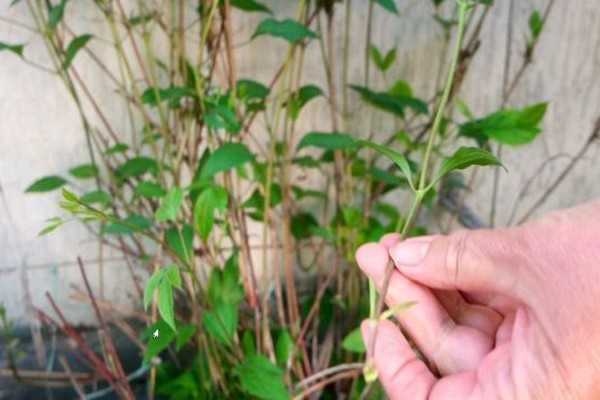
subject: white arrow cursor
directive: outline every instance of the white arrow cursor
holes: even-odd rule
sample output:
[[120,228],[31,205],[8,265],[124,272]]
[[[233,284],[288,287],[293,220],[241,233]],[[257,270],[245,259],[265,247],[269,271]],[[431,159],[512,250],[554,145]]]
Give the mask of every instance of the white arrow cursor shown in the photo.
[[159,330],[157,329],[156,329],[153,334],[153,338],[156,338],[154,339],[158,338],[159,334]]

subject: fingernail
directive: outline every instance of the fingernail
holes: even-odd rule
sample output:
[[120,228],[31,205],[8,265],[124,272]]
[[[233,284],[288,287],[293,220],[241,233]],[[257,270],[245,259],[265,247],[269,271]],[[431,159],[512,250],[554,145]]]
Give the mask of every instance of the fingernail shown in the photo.
[[390,254],[396,265],[403,267],[410,267],[417,266],[422,263],[428,251],[430,243],[430,239],[424,241],[421,237],[416,239],[408,239],[393,246],[390,250]]

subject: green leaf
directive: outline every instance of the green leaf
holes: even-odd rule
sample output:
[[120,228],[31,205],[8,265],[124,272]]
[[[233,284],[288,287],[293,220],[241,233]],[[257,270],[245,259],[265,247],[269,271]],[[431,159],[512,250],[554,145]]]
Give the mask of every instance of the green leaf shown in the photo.
[[119,178],[124,179],[141,175],[145,173],[150,172],[154,174],[158,171],[158,166],[155,160],[147,157],[140,156],[129,159],[123,164],[118,167],[115,172]]
[[154,14],[150,13],[143,15],[136,15],[128,19],[128,23],[133,27],[139,25],[143,23],[148,23],[148,22],[153,20],[154,18]]
[[130,147],[126,144],[122,143],[118,143],[113,146],[107,149],[105,152],[106,155],[111,155],[119,153],[123,153],[127,151]]
[[407,107],[418,113],[427,114],[428,112],[427,104],[421,100],[413,97],[405,96],[398,96],[384,92],[375,92],[365,87],[354,85],[350,85],[350,88],[357,92],[361,97],[363,101],[379,109],[393,114],[404,119],[404,109]]
[[49,219],[45,222],[48,222],[48,225],[38,233],[38,236],[43,236],[51,232],[63,224],[65,221],[63,220],[59,217],[53,217]]
[[356,328],[346,335],[342,342],[342,348],[349,352],[353,352],[362,354],[366,352],[365,345],[362,338],[361,330],[360,328]]
[[241,79],[237,81],[237,94],[238,98],[242,98],[246,100],[261,100],[265,98],[269,95],[270,91],[268,87],[259,82],[253,80],[245,79]]
[[64,67],[66,69],[70,66],[75,56],[79,50],[83,48],[92,37],[92,35],[88,34],[84,34],[73,39],[69,44],[65,52],[65,56]]
[[[147,365],[153,357],[157,355],[167,348],[174,339],[175,341],[176,333],[168,326],[164,320],[161,319],[146,329],[144,333],[146,344],[146,349],[143,360],[143,365]],[[152,334],[157,330],[159,331],[159,336],[155,339]]]
[[279,400],[290,399],[283,380],[283,372],[268,359],[261,355],[253,355],[246,358],[242,364],[236,368],[242,387],[250,394],[262,399],[275,400]]
[[413,96],[413,92],[411,87],[410,86],[406,81],[402,80],[397,80],[392,87],[392,88],[387,92],[393,96],[400,97],[407,97],[409,98]]
[[254,0],[230,0],[231,6],[248,12],[262,12],[271,13],[270,9],[264,5]]
[[219,173],[236,167],[254,159],[254,155],[250,152],[246,146],[240,143],[226,143],[220,147],[208,157],[208,158],[200,173],[199,179],[203,179],[210,178]]
[[53,175],[52,176],[48,176],[38,179],[25,190],[25,193],[48,192],[59,188],[63,186],[68,182],[63,178],[59,176]]
[[409,184],[412,189],[415,190],[412,180],[412,172],[409,164],[406,158],[401,154],[387,147],[382,146],[372,142],[362,140],[358,142],[360,145],[369,147],[375,150],[388,158],[394,162],[400,169],[408,181]]
[[275,355],[278,365],[285,366],[290,355],[294,347],[294,343],[290,334],[288,330],[285,329],[280,331],[275,346]]
[[238,252],[236,249],[226,262],[221,274],[221,281],[220,290],[221,288],[220,300],[226,304],[235,305],[237,306],[242,299],[243,299],[244,293],[240,280],[238,257]]
[[155,219],[159,222],[170,220],[175,221],[177,214],[182,203],[184,194],[183,189],[179,188],[174,188],[167,193],[164,197],[160,206],[157,210],[155,214]]
[[453,170],[464,169],[472,165],[484,166],[489,165],[503,166],[500,160],[490,153],[477,147],[461,147],[451,156],[444,159],[435,177],[429,185],[428,189],[432,187],[438,181],[449,172]]
[[97,203],[106,204],[110,203],[110,195],[103,190],[95,190],[85,194],[79,199],[82,203],[89,204],[93,204]]
[[235,114],[235,112],[224,98],[217,104],[208,105],[208,110],[204,117],[207,126],[217,129],[224,129],[235,135],[239,132],[241,126]]
[[309,101],[319,96],[323,96],[324,94],[321,88],[315,85],[303,85],[296,93],[291,96],[295,98],[300,102],[300,108],[304,107]]
[[318,35],[304,25],[296,21],[289,19],[279,21],[273,18],[269,18],[259,23],[252,37],[255,37],[263,35],[270,35],[270,36],[282,38],[291,43],[295,43],[301,39],[307,39],[318,38]]
[[159,184],[153,182],[147,181],[141,181],[136,187],[134,191],[134,197],[161,197],[165,196],[166,192]]
[[501,110],[493,113],[481,119],[465,123],[460,127],[459,134],[463,136],[474,138],[480,143],[487,138],[494,140],[506,145],[516,146],[526,144],[534,140],[541,131],[539,125],[547,109],[547,103],[538,103],[520,110],[514,109]]
[[123,220],[115,222],[105,226],[101,231],[104,234],[131,234],[138,231],[148,229],[152,224],[151,220],[141,215],[135,214],[129,216]]
[[176,264],[172,264],[165,268],[165,270],[166,270],[164,279],[173,287],[180,289],[181,289],[182,283],[179,269]]
[[203,240],[207,239],[214,225],[214,213],[218,210],[223,210],[226,208],[228,198],[226,190],[223,188],[218,186],[214,186],[204,190],[198,198],[194,207],[194,220],[196,228]]
[[176,351],[180,351],[183,346],[191,340],[194,336],[196,332],[196,326],[193,324],[183,324],[178,327],[178,331],[176,341]]
[[84,164],[75,167],[69,170],[69,172],[73,177],[81,179],[87,179],[94,178],[98,173],[98,169],[95,165],[91,164]]
[[158,292],[158,309],[159,313],[164,320],[171,329],[176,332],[174,317],[174,309],[172,287],[171,283],[167,280],[163,279],[159,285]]
[[162,281],[165,275],[166,271],[164,268],[159,268],[152,274],[146,283],[144,290],[143,299],[143,306],[146,311],[152,300],[152,297],[158,286]]
[[18,44],[12,45],[4,42],[0,42],[0,51],[6,50],[12,52],[17,55],[22,57],[23,56],[23,52],[25,45],[23,44]]
[[47,25],[49,30],[54,31],[63,18],[66,4],[67,0],[61,0],[61,2],[57,5],[50,7],[48,14],[48,20]]
[[376,66],[380,71],[385,72],[391,65],[395,59],[396,55],[396,50],[397,49],[393,48],[386,53],[385,57],[382,56],[379,50],[375,45],[371,44],[370,47],[370,51],[371,57]]
[[537,10],[530,15],[529,22],[529,26],[532,39],[534,41],[537,39],[543,27],[543,23],[542,18],[540,12]]
[[233,340],[237,325],[237,306],[219,302],[213,311],[205,311],[202,315],[203,326],[210,335],[219,342],[225,345],[231,345]]
[[348,133],[332,132],[310,132],[301,139],[297,146],[297,151],[309,146],[312,146],[329,150],[342,150],[356,147],[356,142]]
[[172,227],[167,230],[165,235],[168,244],[179,257],[186,262],[189,262],[193,252],[193,229],[190,225],[186,224],[181,228],[181,233],[177,227]]
[[388,11],[394,14],[399,15],[399,12],[396,5],[393,0],[375,0],[375,4],[376,3]]
[[173,86],[171,87],[158,89],[151,87],[145,90],[142,94],[140,98],[143,104],[147,104],[151,106],[157,106],[159,102],[168,101],[173,108],[177,106],[182,98],[187,97],[194,97],[195,93],[193,90],[187,87]]

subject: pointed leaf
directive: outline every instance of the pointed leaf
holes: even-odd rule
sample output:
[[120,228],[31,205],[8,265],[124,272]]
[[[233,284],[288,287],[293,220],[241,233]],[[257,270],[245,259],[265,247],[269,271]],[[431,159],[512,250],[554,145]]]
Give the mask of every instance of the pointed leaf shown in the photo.
[[453,170],[464,169],[472,165],[484,166],[489,165],[503,166],[500,160],[490,153],[477,147],[461,147],[451,156],[444,159],[436,176],[429,185],[430,189],[433,185],[449,172]]
[[356,141],[349,134],[336,132],[310,132],[301,139],[297,146],[297,151],[298,151],[305,147],[312,146],[329,150],[340,150],[352,148],[356,147]]
[[69,44],[65,52],[65,57],[64,68],[66,69],[69,67],[78,51],[83,48],[92,37],[92,35],[88,34],[84,34],[73,39]]
[[136,187],[134,191],[134,196],[139,197],[162,197],[166,195],[166,191],[158,184],[153,182],[147,181],[141,181]]
[[400,169],[408,181],[409,184],[412,189],[415,190],[412,180],[412,172],[409,164],[406,158],[401,154],[387,147],[382,146],[372,142],[362,140],[358,142],[360,145],[369,147],[377,151],[385,156],[394,162]]
[[262,12],[271,13],[270,9],[264,5],[254,0],[230,0],[231,6],[248,12]]
[[65,179],[59,176],[53,175],[54,176],[49,176],[41,178],[36,181],[28,187],[25,191],[25,193],[46,192],[54,190],[60,188],[68,182]]
[[6,50],[18,55],[18,56],[22,56],[25,45],[23,44],[18,44],[12,45],[4,42],[0,42],[0,51]]
[[214,213],[218,210],[222,210],[226,209],[228,197],[225,188],[214,186],[204,190],[198,198],[194,207],[194,218],[196,229],[198,229],[200,236],[203,240],[207,239],[214,225]]
[[143,305],[145,310],[147,310],[150,303],[151,303],[153,295],[158,286],[162,281],[165,275],[166,271],[164,268],[160,268],[153,273],[150,277],[146,283],[144,290],[143,299]]
[[165,268],[165,270],[166,270],[164,279],[169,282],[171,286],[180,289],[182,284],[179,268],[174,264],[172,264]]
[[158,166],[155,160],[147,157],[140,156],[129,159],[123,164],[118,167],[115,172],[117,176],[123,179],[138,176],[148,172],[155,173],[158,171]]
[[399,15],[399,12],[396,5],[393,0],[375,0],[375,2],[388,11],[394,14]]
[[279,21],[273,18],[269,18],[262,21],[257,27],[252,37],[255,37],[263,35],[270,35],[270,36],[282,38],[291,43],[295,43],[301,39],[307,39],[318,38],[318,35],[304,25],[296,21],[289,19]]
[[285,400],[290,398],[283,380],[283,372],[268,359],[261,355],[254,355],[246,358],[242,364],[235,369],[239,376],[241,385],[248,393],[261,399],[276,400]]
[[48,14],[48,19],[47,24],[48,28],[52,31],[56,29],[56,28],[63,18],[66,4],[67,0],[61,0],[61,2],[57,5],[50,7]]
[[246,146],[240,143],[226,143],[220,147],[213,153],[208,158],[200,173],[200,179],[203,179],[212,177],[216,174],[236,167],[254,159],[254,156]]
[[168,244],[179,257],[185,262],[189,262],[193,252],[193,246],[192,248],[194,234],[193,229],[190,225],[186,224],[181,228],[181,233],[177,227],[172,227],[168,229],[165,236]]
[[170,282],[164,279],[162,279],[159,285],[158,292],[158,310],[161,316],[167,324],[172,330],[176,332],[176,328],[174,318],[174,308],[173,299],[172,286]]
[[54,217],[47,220],[48,224],[47,226],[38,233],[38,236],[43,236],[51,232],[63,224],[65,221],[63,220],[59,217]]
[[428,111],[427,104],[421,100],[414,97],[406,96],[398,96],[393,94],[382,92],[374,92],[368,88],[356,85],[350,85],[350,88],[357,92],[361,97],[363,101],[379,109],[393,114],[404,119],[404,109],[408,107],[418,113],[427,114]]
[[365,344],[364,344],[360,328],[356,328],[346,335],[342,342],[342,346],[346,351],[358,353],[362,354],[366,352]]
[[98,173],[98,169],[95,165],[91,164],[84,164],[75,167],[69,170],[69,172],[73,177],[81,179],[87,179],[94,178]]
[[175,221],[177,214],[182,203],[184,194],[183,189],[179,188],[174,188],[167,193],[162,200],[160,207],[157,210],[155,214],[155,219],[159,222],[170,220]]

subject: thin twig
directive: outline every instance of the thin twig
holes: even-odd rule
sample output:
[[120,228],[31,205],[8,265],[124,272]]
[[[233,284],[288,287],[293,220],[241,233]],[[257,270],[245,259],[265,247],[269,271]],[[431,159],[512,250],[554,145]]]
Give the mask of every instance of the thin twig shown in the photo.
[[516,224],[521,224],[530,218],[537,208],[541,206],[550,196],[554,192],[583,156],[592,143],[599,138],[600,134],[600,116],[596,121],[595,125],[590,135],[581,148],[566,167],[533,205],[524,214]]
[[64,356],[59,356],[59,360],[63,368],[67,374],[72,385],[72,386],[78,395],[81,400],[85,400],[86,396],[78,381],[77,380],[74,375],[70,368],[66,359]]

